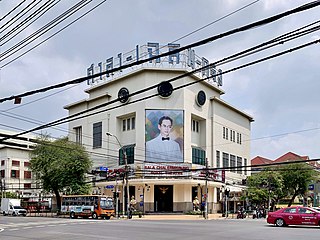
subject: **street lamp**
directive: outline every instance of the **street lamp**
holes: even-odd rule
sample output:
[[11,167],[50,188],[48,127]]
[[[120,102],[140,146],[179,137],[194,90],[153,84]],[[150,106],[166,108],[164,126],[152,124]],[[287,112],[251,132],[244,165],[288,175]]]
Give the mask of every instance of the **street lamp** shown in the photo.
[[[108,132],[105,135],[114,137],[117,141],[120,147],[121,148],[124,155],[125,165],[125,184],[127,192],[127,219],[129,219],[129,212],[130,202],[129,189],[128,172],[128,168],[126,152],[119,140],[117,136],[112,134]],[[123,190],[123,215],[125,211],[124,191]]]

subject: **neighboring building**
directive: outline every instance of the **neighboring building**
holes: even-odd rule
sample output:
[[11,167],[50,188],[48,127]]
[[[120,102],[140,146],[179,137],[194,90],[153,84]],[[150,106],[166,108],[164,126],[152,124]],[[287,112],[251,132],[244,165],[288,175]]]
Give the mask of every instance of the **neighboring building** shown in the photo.
[[[260,165],[265,165],[284,162],[297,161],[309,160],[311,159],[307,156],[301,156],[292,152],[289,152],[273,160],[267,159],[260,156],[255,157],[251,160],[252,170],[252,174],[259,172],[264,166],[257,166]],[[311,184],[310,183],[309,188],[308,197],[311,202],[311,204],[315,206],[319,206],[320,202],[320,184],[319,182],[315,182]],[[315,170],[319,171],[320,169],[320,164],[316,161],[307,161],[306,163],[312,166]]]
[[[70,117],[96,107],[96,110],[81,115],[69,123],[69,139],[84,145],[94,163],[94,168],[105,167],[112,169],[124,168],[125,160],[132,171],[129,176],[130,196],[134,195],[145,212],[184,212],[192,210],[192,201],[196,196],[202,200],[207,196],[209,212],[216,212],[221,209],[222,191],[227,185],[232,192],[242,192],[241,182],[251,172],[242,166],[250,166],[250,136],[252,117],[219,98],[225,92],[221,89],[222,79],[221,70],[211,68],[189,75],[189,71],[209,64],[206,59],[197,57],[192,49],[185,51],[133,67],[130,69],[89,80],[90,87],[85,92],[89,94],[89,98],[66,106]],[[137,46],[136,50],[123,55],[119,54],[117,60],[120,65],[130,63],[137,59],[142,59],[152,55],[154,50],[159,51],[159,45],[150,43],[145,46]],[[158,147],[154,147],[153,143],[158,134],[158,121],[160,117],[165,115],[173,119],[172,127],[168,121],[163,124],[164,128],[171,129],[170,140],[165,138],[164,143],[159,140]],[[100,182],[95,183],[103,194],[111,195],[115,188],[120,189],[120,200],[127,199],[123,194],[123,180]],[[105,63],[99,63],[96,69],[93,64],[88,70],[89,75],[114,67],[116,59],[109,58]],[[184,77],[171,82],[173,89],[186,84],[193,84],[172,91],[167,81],[186,73]],[[146,91],[127,98],[127,95],[152,86],[156,86]],[[206,161],[209,168],[216,168],[210,170],[206,177],[206,171],[200,170],[206,167]],[[170,150],[162,151],[162,144],[170,145]],[[221,73],[216,77],[210,77],[210,74]],[[208,195],[204,194],[207,185]],[[198,81],[207,77],[207,81]],[[226,171],[222,169],[232,167]],[[157,96],[149,97],[156,94],[161,94]],[[169,49],[165,47],[160,49]]]
[[[9,139],[0,144],[0,181],[2,188],[1,196],[5,192],[12,192],[17,193],[18,196],[22,198],[37,197],[39,191],[36,187],[31,171],[29,167],[29,159],[30,161],[29,152],[33,149],[34,145],[35,135],[27,134],[13,139]],[[0,130],[0,138],[12,135],[17,133],[9,131],[4,130]]]

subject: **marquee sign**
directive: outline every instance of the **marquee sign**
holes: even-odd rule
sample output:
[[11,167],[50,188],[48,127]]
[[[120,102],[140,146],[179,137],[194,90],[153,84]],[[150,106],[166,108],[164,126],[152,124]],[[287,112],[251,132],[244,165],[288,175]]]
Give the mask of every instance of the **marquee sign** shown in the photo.
[[224,182],[225,182],[225,174],[224,170],[208,170],[208,174],[207,171],[202,168],[204,167],[191,168],[191,164],[159,164],[145,163],[143,172],[145,177],[190,177],[205,180],[205,179],[213,181]]
[[[195,50],[191,49],[187,49],[164,57],[160,57],[142,64],[108,74],[101,75],[98,77],[89,79],[87,82],[88,85],[95,85],[104,81],[109,81],[124,74],[129,73],[130,71],[144,67],[152,67],[167,68],[165,67],[185,69],[190,71],[202,68],[204,69],[194,74],[201,78],[208,78],[206,81],[212,85],[222,86],[222,70],[218,69],[214,66],[208,66],[210,61],[203,57],[200,57],[195,54]],[[161,47],[159,43],[149,42],[147,44],[142,46],[136,45],[136,48],[126,53],[121,52],[115,57],[110,57],[105,60],[100,62],[96,65],[93,62],[87,70],[87,76],[91,76],[95,74],[104,72],[115,68],[134,63],[138,61],[147,59],[151,57],[155,57],[167,52],[180,48],[180,44],[174,44],[170,43]]]

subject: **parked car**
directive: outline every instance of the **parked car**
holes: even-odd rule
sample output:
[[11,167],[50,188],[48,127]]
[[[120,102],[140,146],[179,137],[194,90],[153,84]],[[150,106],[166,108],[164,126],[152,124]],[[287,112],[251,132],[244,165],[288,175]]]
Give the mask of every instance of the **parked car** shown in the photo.
[[320,212],[309,207],[293,206],[294,207],[290,207],[284,208],[274,212],[269,212],[268,215],[267,219],[267,223],[276,225],[277,226],[281,227],[291,225],[320,225]]

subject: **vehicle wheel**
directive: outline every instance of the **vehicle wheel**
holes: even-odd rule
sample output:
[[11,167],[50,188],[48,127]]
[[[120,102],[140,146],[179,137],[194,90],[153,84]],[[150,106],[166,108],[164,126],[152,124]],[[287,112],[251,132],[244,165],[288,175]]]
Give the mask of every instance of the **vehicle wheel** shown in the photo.
[[70,213],[70,218],[74,219],[75,217],[75,213],[73,212]]
[[105,218],[106,220],[110,220],[110,216],[106,216]]
[[285,223],[283,219],[280,218],[276,220],[275,223],[276,226],[281,227],[285,226]]
[[96,212],[93,212],[92,215],[93,220],[94,219],[98,219],[98,216]]

